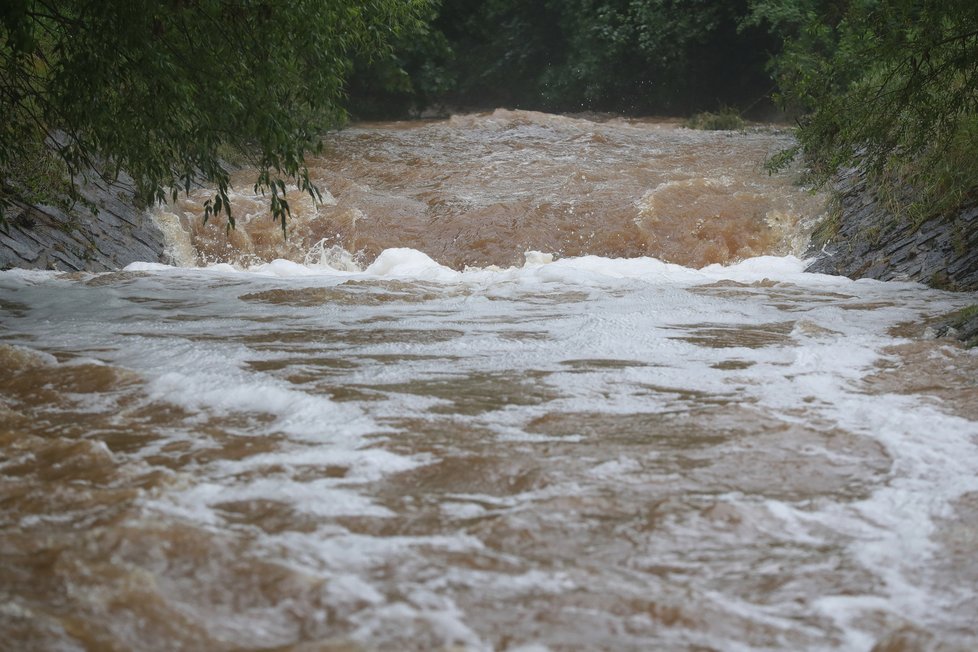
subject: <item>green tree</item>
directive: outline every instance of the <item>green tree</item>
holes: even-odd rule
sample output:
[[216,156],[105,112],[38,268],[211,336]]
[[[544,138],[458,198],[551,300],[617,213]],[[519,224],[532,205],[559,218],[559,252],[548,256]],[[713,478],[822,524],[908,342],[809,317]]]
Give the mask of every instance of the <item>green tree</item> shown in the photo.
[[5,0],[0,9],[0,200],[0,208],[47,199],[52,192],[37,183],[38,169],[64,169],[71,184],[88,173],[115,179],[122,170],[133,178],[137,196],[146,202],[160,201],[201,181],[216,186],[216,194],[207,207],[207,215],[223,211],[234,226],[228,201],[229,175],[221,155],[231,151],[243,156],[258,170],[256,189],[269,192],[272,215],[284,225],[289,209],[285,196],[287,181],[314,195],[303,156],[317,147],[320,136],[343,121],[342,98],[353,57],[369,58],[383,52],[404,26],[415,24],[428,0],[167,0],[153,4],[120,0]]
[[[504,106],[561,111],[600,110],[633,113],[667,112],[682,113],[730,104],[747,105],[769,92],[771,84],[764,65],[778,41],[762,28],[741,24],[749,12],[748,0],[539,0],[442,0],[430,32],[444,39],[435,59],[429,57],[427,69],[410,62],[403,70],[426,70],[419,85],[427,90],[414,98],[417,105],[429,100],[470,107]],[[399,56],[409,62],[419,51],[418,39],[411,39]]]
[[[853,0],[845,3],[810,0],[759,0],[754,5],[755,17],[788,35],[784,51],[773,63],[785,105],[800,113],[798,139],[818,181],[828,181],[840,168],[858,165],[868,171],[883,190],[913,191],[918,199],[909,205],[918,220],[978,198],[978,161],[973,154],[978,148],[978,4],[971,0]],[[793,151],[780,158],[789,159]]]
[[438,15],[438,5],[433,3],[427,6],[420,20],[413,22],[400,31],[392,41],[392,47],[381,53],[355,57],[353,70],[349,77],[349,110],[357,119],[403,118],[437,101],[440,95],[453,89],[457,82],[447,66],[454,56],[451,45],[443,33],[433,24]]
[[766,34],[751,27],[739,28],[749,9],[746,1],[686,0],[570,0],[548,3],[560,11],[560,23],[568,45],[562,65],[551,69],[543,80],[550,95],[558,95],[587,107],[645,112],[654,111],[684,113],[731,104],[746,105],[771,91],[769,80],[764,71],[772,41]]

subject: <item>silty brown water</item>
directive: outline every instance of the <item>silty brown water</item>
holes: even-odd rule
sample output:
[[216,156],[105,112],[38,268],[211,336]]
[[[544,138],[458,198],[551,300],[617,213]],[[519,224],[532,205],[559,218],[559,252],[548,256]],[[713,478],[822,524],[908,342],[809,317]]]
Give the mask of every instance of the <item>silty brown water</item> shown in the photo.
[[219,219],[205,226],[200,219],[208,192],[200,191],[164,212],[190,232],[195,263],[271,261],[275,257],[301,261],[336,246],[368,262],[389,247],[411,247],[451,267],[522,264],[524,251],[533,250],[568,256],[636,257],[646,255],[692,267],[738,260],[766,253],[789,253],[797,246],[798,220],[819,215],[823,200],[792,185],[790,175],[769,176],[762,167],[766,158],[792,143],[788,135],[768,128],[741,133],[692,131],[672,122],[611,119],[602,122],[529,112],[499,110],[491,114],[469,115],[428,123],[390,123],[355,127],[331,136],[325,157],[309,161],[311,177],[326,194],[321,206],[293,191],[294,218],[285,242],[278,227],[267,218],[267,198],[249,194],[254,175],[246,170],[236,175],[235,211],[245,224],[228,238]]
[[[198,260],[242,262],[292,258],[247,269],[135,267],[108,275],[0,272],[0,641],[13,650],[784,650],[968,650],[976,645],[978,434],[976,356],[954,345],[921,337],[926,319],[975,300],[910,284],[862,282],[808,274],[792,256],[766,257],[696,270],[724,245],[723,262],[757,253],[790,253],[780,218],[795,223],[813,199],[787,179],[765,177],[759,160],[787,140],[775,133],[702,134],[659,123],[590,121],[499,111],[437,123],[359,127],[332,140],[331,158],[313,163],[336,205],[300,207],[287,243],[243,194],[234,247],[193,224],[184,241]],[[742,221],[773,249],[743,250],[720,234]],[[346,208],[364,214],[348,232],[339,230]],[[637,256],[644,249],[685,266]],[[574,168],[589,179],[554,178]]]

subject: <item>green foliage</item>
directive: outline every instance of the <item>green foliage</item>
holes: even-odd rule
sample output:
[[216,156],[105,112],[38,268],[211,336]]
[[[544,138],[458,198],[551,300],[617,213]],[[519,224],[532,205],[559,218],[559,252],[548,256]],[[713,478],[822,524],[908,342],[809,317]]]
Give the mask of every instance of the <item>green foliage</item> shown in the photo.
[[38,177],[25,168],[33,158],[58,161],[70,181],[91,173],[114,179],[123,169],[134,179],[136,195],[146,202],[160,201],[203,182],[217,186],[216,194],[206,207],[206,217],[223,212],[230,228],[234,223],[228,199],[229,175],[221,155],[235,151],[259,170],[255,188],[271,194],[271,212],[284,228],[290,205],[285,197],[288,182],[316,197],[303,156],[317,147],[320,135],[345,119],[341,101],[353,58],[383,53],[402,26],[414,24],[426,0],[292,0],[286,3],[269,0],[169,0],[158,3],[135,3],[122,0],[7,0],[0,11],[0,198],[0,207],[42,201],[47,189],[37,187]]
[[900,196],[911,190],[918,199],[908,205],[906,218],[923,220],[978,198],[978,165],[973,154],[978,148],[978,4],[971,0],[861,0],[850,2],[807,0],[758,0],[754,5],[754,19],[790,35],[783,52],[772,66],[781,88],[783,102],[802,115],[798,137],[817,181],[827,181],[841,168],[859,165],[870,172],[883,191]]
[[[747,0],[539,0],[443,0],[425,44],[414,38],[400,44],[396,52],[400,69],[408,72],[415,106],[434,101],[459,106],[500,106],[562,111],[598,110],[605,111],[682,113],[730,104],[748,105],[770,92],[770,81],[764,65],[777,40],[761,27],[742,24],[749,12]],[[394,92],[387,97],[403,103]],[[354,85],[354,100],[361,94]]]
[[446,67],[453,57],[452,48],[444,34],[433,25],[437,15],[437,5],[426,5],[419,19],[406,24],[392,40],[392,48],[368,57],[361,56],[355,57],[349,85],[350,111],[359,118],[399,118],[436,101],[438,96],[455,87],[456,80]]
[[836,240],[842,228],[842,208],[838,196],[830,200],[827,213],[824,219],[820,220],[813,230],[810,238],[812,246],[816,249],[820,249],[829,243]]
[[971,320],[978,319],[978,305],[972,305],[958,312],[955,318],[955,326],[959,327],[967,322]]
[[444,102],[466,106],[482,106],[505,105],[539,108],[544,107],[542,75],[566,49],[558,23],[559,14],[553,11],[548,2],[519,2],[515,0],[442,0],[440,12],[434,26],[444,34],[453,54],[445,64],[447,76],[457,81],[442,98]]
[[687,127],[692,129],[707,130],[740,130],[745,128],[746,124],[737,111],[729,108],[724,108],[717,112],[702,112],[695,114],[688,119],[686,123]]
[[737,3],[721,3],[708,0],[689,0],[682,2],[671,0],[617,1],[574,0],[548,3],[554,8],[566,45],[563,62],[550,67],[543,76],[544,96],[556,105],[563,102],[578,103],[583,107],[621,108],[620,100],[626,99],[629,108],[656,108],[668,110],[684,110],[702,103],[714,104],[718,94],[728,94],[723,78],[731,69],[721,61],[722,53],[737,50],[738,62],[750,58],[750,51],[728,42],[735,33]]

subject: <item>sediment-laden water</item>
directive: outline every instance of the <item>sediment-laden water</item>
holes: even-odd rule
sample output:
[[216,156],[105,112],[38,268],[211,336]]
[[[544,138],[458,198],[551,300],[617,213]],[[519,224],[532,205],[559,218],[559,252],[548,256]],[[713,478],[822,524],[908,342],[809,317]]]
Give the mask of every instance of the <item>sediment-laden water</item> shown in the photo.
[[801,246],[798,219],[818,216],[823,200],[793,186],[789,177],[768,175],[763,169],[764,159],[793,143],[788,135],[767,128],[744,132],[705,132],[679,128],[677,123],[615,119],[603,122],[528,112],[499,110],[491,114],[465,116],[429,123],[389,123],[349,129],[329,137],[326,157],[309,160],[310,176],[324,192],[324,203],[315,206],[310,198],[294,192],[288,239],[283,239],[278,225],[268,219],[268,198],[251,194],[255,173],[245,170],[236,175],[235,216],[244,225],[227,236],[221,219],[202,224],[203,203],[214,194],[203,190],[160,212],[180,246],[173,251],[182,264],[233,262],[246,265],[282,258],[309,263],[343,263],[339,250],[350,252],[362,267],[387,248],[408,247],[421,251],[448,267],[522,265],[524,251],[542,251],[562,256],[649,257],[694,267],[729,262],[763,254],[786,254]]
[[197,223],[205,191],[162,213],[182,268],[140,264],[106,275],[11,271],[0,274],[0,648],[16,650],[969,650],[978,645],[978,355],[925,335],[927,320],[976,300],[911,284],[861,281],[805,273],[796,253],[801,224],[817,216],[819,201],[784,177],[766,177],[760,162],[788,141],[778,133],[707,134],[657,122],[591,121],[513,111],[429,123],[369,125],[339,133],[312,168],[330,203],[318,207],[298,201],[286,242],[252,197],[236,195],[239,227],[227,241],[222,227]]

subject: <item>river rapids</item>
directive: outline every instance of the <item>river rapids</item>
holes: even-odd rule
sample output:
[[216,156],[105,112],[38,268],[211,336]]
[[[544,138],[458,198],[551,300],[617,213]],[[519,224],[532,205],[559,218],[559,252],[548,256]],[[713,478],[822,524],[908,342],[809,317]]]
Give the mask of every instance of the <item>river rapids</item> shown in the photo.
[[763,168],[764,159],[792,142],[790,135],[769,128],[708,134],[663,121],[571,118],[512,110],[439,121],[358,125],[330,136],[326,151],[308,164],[325,200],[319,205],[293,191],[288,237],[267,217],[267,199],[251,195],[248,170],[235,175],[236,230],[200,221],[206,188],[157,211],[175,265],[139,263],[109,274],[0,271],[0,648],[25,651],[124,650],[168,651],[579,650],[974,650],[978,643],[978,355],[929,334],[928,323],[976,300],[911,283],[859,281],[804,272],[805,233],[823,212],[824,199]]

